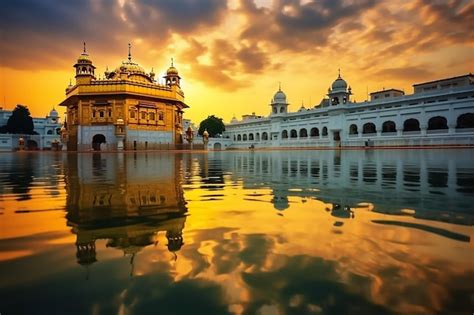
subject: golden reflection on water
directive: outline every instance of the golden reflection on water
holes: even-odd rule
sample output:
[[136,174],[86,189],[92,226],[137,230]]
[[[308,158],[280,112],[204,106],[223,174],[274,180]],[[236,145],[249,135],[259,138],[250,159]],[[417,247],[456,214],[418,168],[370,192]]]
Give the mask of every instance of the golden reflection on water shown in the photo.
[[[303,151],[299,152],[234,152],[199,154],[145,153],[137,154],[0,154],[2,214],[0,218],[0,292],[7,298],[7,309],[16,309],[20,301],[17,292],[55,307],[51,313],[71,312],[81,314],[97,311],[109,312],[140,313],[153,309],[172,314],[198,313],[207,314],[252,314],[260,312],[271,314],[351,313],[378,314],[393,313],[418,314],[468,310],[474,301],[473,194],[466,193],[474,179],[470,151],[439,156],[439,152],[400,153],[332,152]],[[71,311],[61,298],[78,295],[85,291],[83,302]],[[53,288],[58,285],[67,287],[60,292]]]

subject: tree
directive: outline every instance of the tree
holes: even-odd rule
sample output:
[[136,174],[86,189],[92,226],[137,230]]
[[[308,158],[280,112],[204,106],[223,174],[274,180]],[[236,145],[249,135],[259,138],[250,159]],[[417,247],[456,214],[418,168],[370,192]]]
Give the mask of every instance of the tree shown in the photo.
[[27,107],[23,105],[17,105],[13,111],[7,122],[6,129],[7,133],[20,134],[34,134],[34,127],[33,120]]
[[202,121],[201,122],[199,127],[198,134],[202,136],[203,133],[206,129],[208,132],[210,137],[214,137],[219,134],[222,134],[223,131],[225,131],[225,126],[223,122],[223,119],[215,116],[214,115],[210,115],[210,116]]

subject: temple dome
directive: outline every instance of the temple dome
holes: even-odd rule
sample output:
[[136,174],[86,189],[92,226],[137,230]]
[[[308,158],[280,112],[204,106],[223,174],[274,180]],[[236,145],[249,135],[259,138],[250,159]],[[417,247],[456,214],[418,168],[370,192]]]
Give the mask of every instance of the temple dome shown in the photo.
[[173,65],[169,67],[167,71],[167,75],[169,76],[170,75],[178,75],[178,71]]
[[339,74],[337,79],[333,82],[332,86],[332,90],[346,90],[348,86],[347,82],[343,79],[342,78]]
[[50,112],[49,115],[49,117],[56,118],[58,117],[58,113],[55,109],[54,107]]
[[146,75],[145,70],[139,65],[138,64],[131,61],[123,61],[121,65],[116,70],[116,72],[125,72],[130,73],[141,74]]
[[287,99],[285,94],[280,88],[274,95],[272,101],[272,103],[286,103],[287,101]]

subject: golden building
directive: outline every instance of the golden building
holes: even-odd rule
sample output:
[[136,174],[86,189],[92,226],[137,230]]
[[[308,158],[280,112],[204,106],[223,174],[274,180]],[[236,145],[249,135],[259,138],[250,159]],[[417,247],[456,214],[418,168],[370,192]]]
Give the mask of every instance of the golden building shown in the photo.
[[132,61],[129,44],[128,60],[123,62],[113,71],[106,70],[103,78],[96,78],[94,65],[84,45],[84,51],[79,57],[74,67],[76,71],[75,80],[75,85],[70,84],[66,89],[66,99],[59,105],[67,107],[67,127],[63,132],[63,144],[69,150],[78,151],[97,150],[129,150],[173,148],[183,140],[182,120],[183,110],[188,107],[184,102],[184,94],[180,87],[180,77],[172,62],[165,76],[165,85],[155,82],[155,75],[152,70],[147,74],[141,66]]

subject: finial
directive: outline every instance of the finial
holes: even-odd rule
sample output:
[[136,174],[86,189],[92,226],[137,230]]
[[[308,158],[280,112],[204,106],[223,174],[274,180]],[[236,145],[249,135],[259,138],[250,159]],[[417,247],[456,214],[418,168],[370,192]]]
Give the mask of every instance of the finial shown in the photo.
[[279,91],[281,91],[281,81],[279,81]]
[[83,53],[86,53],[86,42],[83,42]]
[[132,44],[128,43],[128,59],[131,63],[131,45]]
[[151,73],[154,73],[154,68],[152,66]]
[[173,68],[174,64],[174,60],[172,56],[171,61],[171,65]]
[[340,67],[338,70],[338,78],[341,78]]

